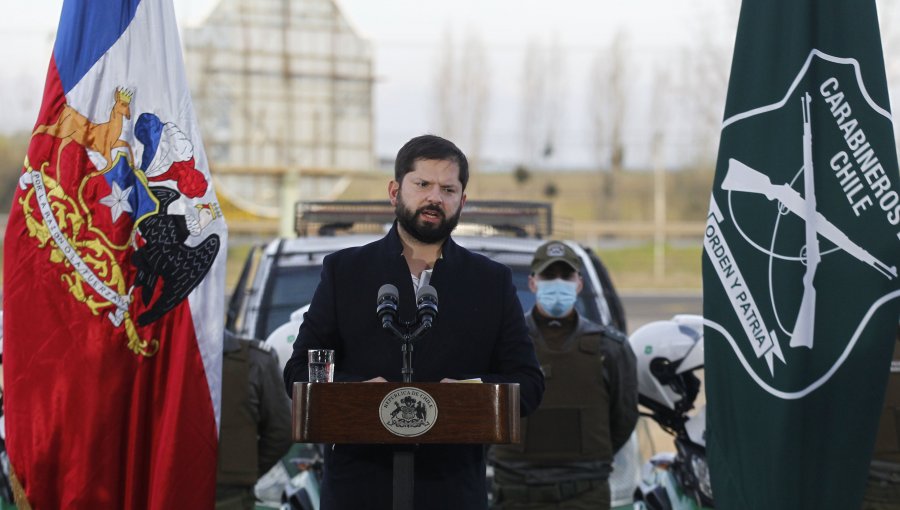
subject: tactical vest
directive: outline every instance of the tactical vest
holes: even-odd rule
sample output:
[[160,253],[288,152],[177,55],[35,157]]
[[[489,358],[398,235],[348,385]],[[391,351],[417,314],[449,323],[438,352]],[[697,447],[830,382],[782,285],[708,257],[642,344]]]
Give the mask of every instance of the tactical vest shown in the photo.
[[900,370],[900,334],[898,334],[894,347],[892,370],[888,382],[883,410],[880,420],[873,459],[900,464]]
[[222,372],[222,397],[217,484],[222,485],[247,486],[252,487],[257,481],[258,458],[257,443],[257,428],[252,411],[249,389],[250,360],[249,341],[240,340],[240,349],[224,353]]
[[551,350],[539,335],[533,337],[536,352],[545,376],[545,391],[540,408],[527,418],[522,419],[521,444],[496,446],[493,455],[499,461],[518,461],[559,464],[590,461],[611,462],[613,454],[610,441],[609,418],[609,394],[604,378],[603,358],[600,348],[602,335],[592,332],[567,340],[562,350]]

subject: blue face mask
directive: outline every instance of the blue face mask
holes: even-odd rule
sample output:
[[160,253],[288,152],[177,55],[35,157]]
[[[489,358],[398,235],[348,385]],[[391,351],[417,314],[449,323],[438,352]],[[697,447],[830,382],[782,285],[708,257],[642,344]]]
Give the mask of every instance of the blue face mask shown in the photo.
[[555,318],[560,318],[565,316],[572,310],[577,298],[577,282],[558,279],[552,280],[540,280],[536,281],[537,290],[536,295],[536,301],[544,312]]

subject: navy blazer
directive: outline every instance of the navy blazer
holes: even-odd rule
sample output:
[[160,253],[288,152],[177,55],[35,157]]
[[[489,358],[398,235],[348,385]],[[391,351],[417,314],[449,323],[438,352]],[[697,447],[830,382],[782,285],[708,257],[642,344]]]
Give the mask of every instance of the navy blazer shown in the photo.
[[[530,414],[540,403],[543,392],[543,379],[508,267],[458,246],[450,237],[443,245],[441,258],[436,262],[430,282],[439,296],[439,312],[429,333],[414,342],[413,381],[437,382],[444,378],[479,378],[488,383],[519,383],[522,415]],[[387,282],[397,287],[400,296],[399,309],[400,322],[414,322],[416,313],[414,286],[395,224],[384,238],[364,246],[342,250],[325,257],[320,282],[299,331],[292,356],[284,370],[285,383],[289,394],[295,381],[308,381],[306,350],[313,348],[335,349],[335,381],[361,381],[381,376],[390,381],[402,381],[401,341],[383,328],[375,312],[378,289]],[[415,508],[429,510],[486,508],[484,449],[481,445],[419,445],[416,451]],[[322,491],[322,510],[391,509],[392,448],[369,445],[328,445]]]

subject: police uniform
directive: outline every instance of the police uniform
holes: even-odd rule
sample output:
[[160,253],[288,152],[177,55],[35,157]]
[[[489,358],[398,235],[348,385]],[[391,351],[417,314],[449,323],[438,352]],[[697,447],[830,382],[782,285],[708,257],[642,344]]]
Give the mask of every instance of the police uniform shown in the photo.
[[[608,481],[614,454],[629,438],[638,420],[636,360],[625,335],[614,328],[601,325],[564,310],[561,318],[548,317],[537,304],[526,317],[526,324],[545,378],[545,392],[541,405],[533,415],[522,421],[521,444],[494,446],[490,454],[494,469],[493,500],[494,508],[507,510],[584,509],[609,509],[610,489]],[[542,281],[553,281],[555,273],[550,267],[562,262],[576,272],[581,268],[580,258],[564,243],[552,240],[537,249],[531,266],[539,304]]]
[[624,334],[573,314],[570,318],[570,332],[559,347],[551,346],[545,337],[550,328],[565,327],[564,320],[551,320],[532,313],[525,318],[545,377],[546,388],[541,406],[532,416],[522,420],[521,444],[496,446],[491,449],[491,459],[494,465],[494,507],[505,509],[545,509],[608,508],[610,501],[608,478],[614,453],[627,441],[638,419],[635,360]]
[[278,359],[269,347],[256,340],[239,339],[227,333],[225,337],[222,376],[222,404],[217,477],[216,510],[231,510],[252,509],[255,501],[253,489],[259,477],[266,473],[288,450],[291,444],[291,428],[290,401],[284,391]]
[[863,510],[900,510],[900,330],[899,328],[893,358],[892,368],[888,383],[883,410],[880,420],[875,447],[863,504]]

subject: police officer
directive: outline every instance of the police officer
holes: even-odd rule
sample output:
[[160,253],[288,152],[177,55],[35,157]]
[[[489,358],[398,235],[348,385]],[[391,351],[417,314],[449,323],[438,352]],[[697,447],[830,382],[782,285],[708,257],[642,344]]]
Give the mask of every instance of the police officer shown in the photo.
[[220,430],[216,501],[216,510],[236,510],[253,509],[256,500],[253,490],[258,478],[267,472],[288,450],[291,445],[291,404],[285,393],[279,365],[275,354],[261,342],[238,338],[226,331],[224,342],[221,425]]
[[539,409],[522,423],[522,444],[494,446],[490,454],[494,469],[494,508],[508,510],[568,509],[608,509],[610,505],[609,475],[614,454],[628,439],[638,420],[636,366],[635,357],[624,334],[613,328],[594,323],[579,315],[574,305],[583,286],[580,257],[564,242],[552,241],[538,247],[532,262],[529,286],[536,296],[536,305],[525,317],[545,378],[546,389]]
[[900,327],[898,327],[893,357],[883,409],[876,438],[876,442],[863,504],[863,510],[900,510]]

